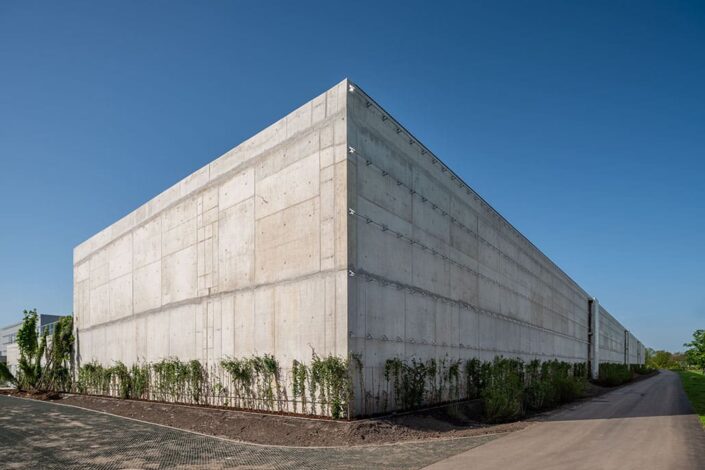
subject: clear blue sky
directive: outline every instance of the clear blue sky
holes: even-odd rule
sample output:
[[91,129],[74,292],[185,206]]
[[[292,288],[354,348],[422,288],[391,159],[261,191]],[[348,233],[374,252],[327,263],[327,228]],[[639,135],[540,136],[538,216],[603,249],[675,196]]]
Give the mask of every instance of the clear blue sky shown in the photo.
[[46,314],[72,311],[72,248],[190,173],[347,76],[356,81],[650,347],[678,350],[694,328],[705,328],[705,2],[660,1],[451,2],[225,2],[129,1],[43,2],[0,0],[0,325],[20,318],[22,309],[35,307]]

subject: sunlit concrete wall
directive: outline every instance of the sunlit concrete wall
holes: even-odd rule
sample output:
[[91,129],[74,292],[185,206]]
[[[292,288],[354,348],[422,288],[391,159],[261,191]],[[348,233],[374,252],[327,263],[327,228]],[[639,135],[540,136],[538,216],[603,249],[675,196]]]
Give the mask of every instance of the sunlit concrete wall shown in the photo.
[[155,361],[171,356],[183,360],[198,359],[207,364],[217,363],[222,357],[273,353],[286,368],[293,359],[311,358],[312,347],[319,354],[347,355],[347,235],[346,82],[342,82],[183,180],[74,249],[74,308],[78,341],[78,358],[81,363],[93,360],[109,365],[115,362]]

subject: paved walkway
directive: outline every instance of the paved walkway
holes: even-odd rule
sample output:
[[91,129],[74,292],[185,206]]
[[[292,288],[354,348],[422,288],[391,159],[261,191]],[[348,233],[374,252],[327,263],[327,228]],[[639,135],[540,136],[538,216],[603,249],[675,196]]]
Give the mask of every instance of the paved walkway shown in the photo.
[[428,469],[439,470],[461,469],[544,470],[556,469],[585,470],[589,469],[616,470],[690,470],[705,469],[705,432],[693,412],[677,375],[669,371],[662,371],[659,375],[613,391],[596,399],[562,410],[545,421],[432,465]]
[[495,439],[490,436],[346,448],[291,448],[253,445],[215,438],[53,403],[0,396],[0,467],[4,469],[155,469],[159,468],[200,469],[236,468],[281,469],[350,469],[367,468],[408,469],[419,468]]

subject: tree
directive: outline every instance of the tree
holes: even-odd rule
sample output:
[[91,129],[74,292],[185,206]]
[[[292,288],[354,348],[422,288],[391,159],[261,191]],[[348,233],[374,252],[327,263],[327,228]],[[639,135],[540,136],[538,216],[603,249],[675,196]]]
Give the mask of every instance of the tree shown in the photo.
[[71,381],[71,363],[74,341],[72,316],[61,317],[54,326],[51,343],[47,349],[44,368],[40,383],[42,388],[59,391],[70,389]]
[[60,391],[68,389],[71,384],[71,361],[74,341],[72,317],[63,317],[55,325],[50,343],[47,330],[40,332],[38,328],[38,315],[36,309],[24,311],[23,321],[16,335],[19,352],[18,370],[15,377],[7,367],[0,367],[0,380],[12,383],[19,389],[40,390],[53,390]]
[[18,370],[16,380],[19,388],[24,388],[35,389],[42,375],[42,369],[41,360],[46,348],[46,333],[40,337],[38,330],[38,317],[36,309],[31,310],[25,310],[22,324],[17,333],[16,338],[20,355],[18,363]]
[[653,351],[649,356],[647,363],[648,366],[658,369],[662,369],[673,368],[676,364],[673,357],[673,353],[663,350]]
[[684,346],[688,348],[685,352],[688,364],[699,368],[705,372],[705,330],[699,329],[693,333],[693,341],[684,344]]

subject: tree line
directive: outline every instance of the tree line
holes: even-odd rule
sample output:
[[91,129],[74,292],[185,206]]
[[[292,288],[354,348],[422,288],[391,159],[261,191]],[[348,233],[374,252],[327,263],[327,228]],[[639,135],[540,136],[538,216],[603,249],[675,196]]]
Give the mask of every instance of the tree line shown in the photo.
[[647,349],[646,354],[646,365],[653,368],[662,369],[696,369],[705,372],[705,329],[698,329],[693,332],[692,340],[683,344],[686,349],[682,352],[672,352],[664,350],[659,350]]

